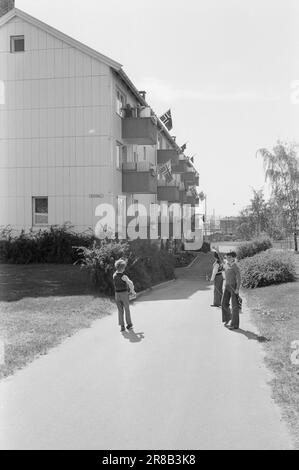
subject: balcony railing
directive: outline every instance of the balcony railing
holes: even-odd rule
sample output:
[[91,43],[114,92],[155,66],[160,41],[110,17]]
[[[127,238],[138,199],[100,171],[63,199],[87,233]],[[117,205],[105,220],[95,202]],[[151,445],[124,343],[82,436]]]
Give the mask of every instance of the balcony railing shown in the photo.
[[122,191],[125,193],[156,194],[157,192],[157,179],[155,167],[148,162],[129,162],[123,163],[122,172]]
[[199,177],[194,171],[190,172],[191,171],[186,171],[183,175],[183,179],[186,184],[198,186],[199,184]]
[[164,180],[158,180],[157,195],[157,199],[161,201],[166,201],[174,203],[175,202],[180,202],[180,198],[179,183],[175,180],[168,182]]
[[157,163],[159,164],[163,164],[169,161],[170,159],[172,166],[177,165],[178,165],[179,161],[179,156],[176,150],[172,149],[159,149],[157,152]]
[[122,137],[127,143],[139,145],[155,145],[157,142],[157,123],[155,118],[153,116],[149,117],[124,117],[122,120]]
[[172,166],[172,173],[178,174],[182,174],[186,172],[187,170],[187,164],[186,160],[181,160],[179,157],[179,161],[178,164]]

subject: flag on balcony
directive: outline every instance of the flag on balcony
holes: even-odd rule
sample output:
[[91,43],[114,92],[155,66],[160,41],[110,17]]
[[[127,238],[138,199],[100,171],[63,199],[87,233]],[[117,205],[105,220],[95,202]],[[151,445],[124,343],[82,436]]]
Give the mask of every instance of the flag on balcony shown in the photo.
[[168,130],[170,131],[172,128],[173,127],[172,122],[171,110],[170,109],[166,112],[160,118],[160,119]]
[[165,163],[160,165],[158,169],[159,175],[164,177],[167,182],[172,181],[173,177],[172,178],[171,167],[171,160],[169,160],[169,161]]
[[185,151],[187,146],[187,142],[181,146],[181,152],[184,152]]

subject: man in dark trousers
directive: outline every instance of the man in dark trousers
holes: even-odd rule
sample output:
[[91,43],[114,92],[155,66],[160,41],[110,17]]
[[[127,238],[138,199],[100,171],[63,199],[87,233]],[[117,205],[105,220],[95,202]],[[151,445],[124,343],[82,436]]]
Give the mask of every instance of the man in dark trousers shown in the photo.
[[[222,299],[222,320],[225,326],[228,326],[229,329],[239,329],[239,306],[238,299],[239,291],[241,283],[241,277],[240,270],[236,262],[236,253],[232,251],[226,255],[227,260],[227,264],[225,267],[225,287]],[[230,298],[232,303],[232,313],[231,315],[229,305],[230,303]]]

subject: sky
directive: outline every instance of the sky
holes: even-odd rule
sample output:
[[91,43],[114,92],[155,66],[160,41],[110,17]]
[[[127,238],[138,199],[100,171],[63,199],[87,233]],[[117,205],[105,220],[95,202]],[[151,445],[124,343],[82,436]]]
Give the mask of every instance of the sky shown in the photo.
[[117,61],[121,63],[125,71],[139,90],[147,90],[146,99],[159,117],[171,107],[173,122],[171,134],[176,136],[179,146],[188,141],[186,154],[193,157],[200,176],[200,188],[207,196],[208,213],[223,216],[237,215],[241,209],[250,203],[252,188],[265,190],[265,196],[269,196],[269,189],[265,183],[262,159],[256,156],[257,149],[266,147],[271,150],[278,139],[299,142],[299,0],[187,0],[183,2],[178,0],[16,0],[16,7],[21,9]]

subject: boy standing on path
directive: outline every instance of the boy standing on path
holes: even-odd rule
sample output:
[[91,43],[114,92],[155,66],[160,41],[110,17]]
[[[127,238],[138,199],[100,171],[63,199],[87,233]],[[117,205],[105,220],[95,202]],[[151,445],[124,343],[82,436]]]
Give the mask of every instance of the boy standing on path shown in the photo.
[[118,309],[119,324],[121,328],[121,332],[125,331],[124,318],[124,311],[125,309],[125,314],[127,326],[127,330],[131,330],[133,327],[131,319],[129,301],[129,289],[131,294],[136,295],[134,289],[134,284],[124,273],[126,265],[126,261],[124,259],[120,259],[115,262],[115,267],[116,271],[113,276],[113,279],[115,291],[115,298]]
[[[236,262],[236,252],[231,252],[226,255],[227,261],[227,265],[225,269],[225,286],[224,293],[222,299],[222,320],[226,326],[230,329],[239,329],[239,308],[238,299],[239,291],[241,283],[241,276],[239,268]],[[232,304],[232,316],[230,313],[229,304],[231,298]],[[231,319],[229,327],[228,324]]]

